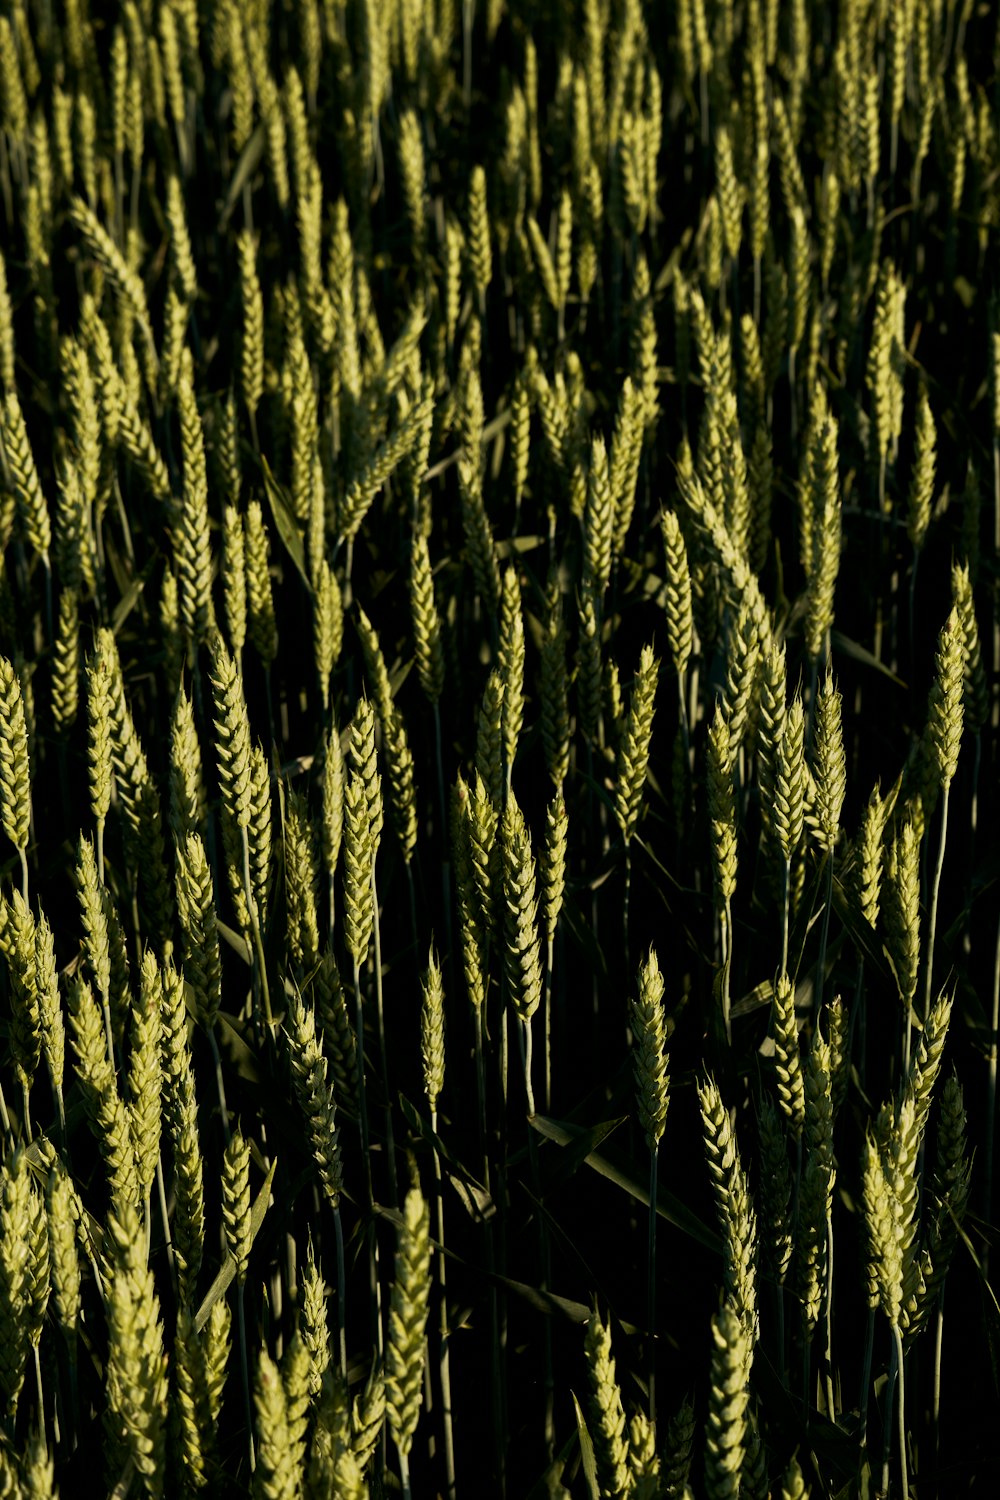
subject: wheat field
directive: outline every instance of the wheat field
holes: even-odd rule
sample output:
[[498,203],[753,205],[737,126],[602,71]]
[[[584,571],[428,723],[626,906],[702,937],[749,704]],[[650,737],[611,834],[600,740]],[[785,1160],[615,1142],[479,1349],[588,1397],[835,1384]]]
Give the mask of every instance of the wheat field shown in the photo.
[[1000,901],[1000,7],[987,0],[166,0],[0,0],[0,1495],[13,1497],[576,1500],[947,1500],[1000,1485],[1000,1307],[993,1289]]

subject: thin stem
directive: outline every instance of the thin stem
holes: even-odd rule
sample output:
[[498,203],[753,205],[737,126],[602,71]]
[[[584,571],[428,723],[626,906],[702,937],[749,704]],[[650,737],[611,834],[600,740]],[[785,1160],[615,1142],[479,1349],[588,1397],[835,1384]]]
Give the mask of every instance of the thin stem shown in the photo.
[[362,1154],[364,1164],[367,1193],[367,1207],[371,1209],[373,1197],[369,1129],[365,1084],[364,1055],[364,1018],[359,965],[356,957],[353,961],[353,978],[355,997],[355,1019],[359,1123]]
[[533,1117],[536,1113],[532,1083],[532,1038],[531,1021],[530,1017],[522,1022],[521,1034],[522,1046],[522,1057],[524,1069],[527,1107],[529,1117]]
[[342,1219],[339,1206],[334,1211],[336,1246],[337,1288],[337,1343],[338,1357],[341,1375],[346,1381],[347,1375],[346,1320],[345,1289],[346,1285],[345,1251]]
[[867,1427],[870,1383],[873,1354],[876,1309],[870,1306],[869,1311],[859,1399],[860,1421],[860,1445],[863,1452],[867,1445]]
[[237,1296],[238,1324],[245,1417],[246,1418],[251,1472],[255,1471],[255,1453],[250,1392],[245,1313],[245,1282],[240,1278]]
[[629,946],[629,923],[631,874],[630,842],[626,837],[624,845],[625,868],[624,873],[624,890],[623,915],[625,972],[631,974],[631,968]]
[[[1000,920],[998,920],[995,954],[988,1076],[986,1143],[984,1218],[987,1224],[992,1224],[992,1190],[997,1084],[998,1034],[1000,1027]],[[984,1275],[988,1270],[989,1244],[987,1240],[983,1253]]]
[[725,909],[721,919],[722,937],[723,984],[722,993],[723,1017],[727,1041],[730,1046],[732,1041],[730,985],[732,930],[731,901],[727,898],[725,904]]
[[397,1447],[403,1500],[412,1500],[412,1494],[409,1470],[408,1454]]
[[898,1373],[898,1431],[902,1488],[902,1500],[908,1500],[908,1478],[904,1400],[904,1365],[902,1347],[901,1333],[898,1324],[893,1328],[896,1362]]
[[815,1009],[818,1017],[821,1008],[823,995],[830,915],[833,899],[833,850],[827,852],[827,895],[825,903],[815,986],[816,995],[815,1002]]
[[789,937],[790,885],[791,861],[788,857],[783,863],[782,900],[782,973],[787,973]]
[[21,866],[22,882],[22,895],[24,900],[25,906],[29,906],[29,878],[26,849],[19,846],[18,851]]
[[162,1164],[162,1153],[157,1157],[156,1174],[159,1208],[164,1237],[164,1245],[167,1257],[169,1269],[173,1277],[175,1267],[174,1262],[174,1254],[170,1228],[165,1182]]
[[[446,1284],[446,1266],[442,1167],[439,1154],[435,1148],[434,1159],[436,1202],[437,1236],[439,1246],[438,1263],[440,1352],[439,1357],[439,1376],[441,1389],[446,1477],[446,1494],[449,1500],[454,1500],[456,1490],[450,1371],[450,1336]],[[437,1136],[437,1109],[431,1110],[431,1132]]]
[[647,1326],[649,1343],[648,1360],[649,1418],[651,1426],[655,1427],[656,1417],[655,1386],[656,1250],[658,1175],[658,1143],[653,1146],[650,1157],[650,1173],[647,1272]]
[[932,890],[928,926],[928,942],[925,978],[924,1016],[929,1013],[931,1002],[934,952],[938,903],[947,834],[950,782],[946,779],[942,792],[942,815],[939,848]]
[[230,1134],[229,1115],[226,1098],[221,1056],[219,1050],[213,1027],[207,1030],[214,1062],[217,1092],[219,1100],[221,1117],[225,1144],[230,1142]]
[[941,1377],[944,1313],[944,1302],[946,1286],[943,1282],[939,1299],[936,1320],[932,1410],[932,1422],[934,1439],[935,1467],[939,1458],[940,1446],[940,1417]]
[[373,861],[371,878],[372,886],[373,936],[377,1018],[383,1088],[385,1093],[386,1130],[390,1202],[394,1208],[398,1203],[398,1196],[391,1097],[388,1072],[384,1020],[379,910]]
[[[883,1442],[881,1488],[881,1495],[888,1495],[892,1432],[892,1417],[894,1404],[896,1379],[899,1372],[898,1363],[898,1353],[895,1341],[896,1330],[892,1329],[894,1338],[886,1393],[883,1426]],[[903,1500],[907,1500],[904,1494]]]
[[551,1109],[551,1046],[552,1024],[552,977],[554,957],[554,936],[549,936],[547,944],[547,952],[545,978],[544,1001],[544,1102],[547,1114]]
[[833,1376],[832,1347],[832,1303],[833,1281],[833,1237],[832,1212],[828,1212],[826,1220],[827,1240],[826,1332],[825,1373],[828,1415],[831,1422],[835,1422],[835,1402]]

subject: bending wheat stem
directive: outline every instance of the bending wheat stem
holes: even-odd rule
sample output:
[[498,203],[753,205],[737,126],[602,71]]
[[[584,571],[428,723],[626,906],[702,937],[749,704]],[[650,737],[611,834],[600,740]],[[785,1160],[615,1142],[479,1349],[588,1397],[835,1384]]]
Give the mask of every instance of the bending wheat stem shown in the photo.
[[942,809],[940,839],[931,894],[931,899],[928,926],[928,941],[925,978],[924,1016],[929,1013],[931,1005],[933,966],[938,903],[947,835],[950,785],[950,780],[946,780],[942,789]]

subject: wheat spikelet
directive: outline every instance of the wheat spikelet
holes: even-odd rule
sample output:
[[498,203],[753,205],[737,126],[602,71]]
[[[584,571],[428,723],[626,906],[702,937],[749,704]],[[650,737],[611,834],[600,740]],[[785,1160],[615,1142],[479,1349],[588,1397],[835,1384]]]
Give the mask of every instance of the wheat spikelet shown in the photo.
[[792,1180],[785,1135],[780,1116],[766,1092],[761,1099],[758,1122],[761,1154],[758,1204],[764,1250],[777,1283],[782,1286],[786,1278],[793,1251]]
[[254,1476],[254,1494],[262,1500],[293,1500],[301,1491],[301,1468],[292,1434],[285,1389],[279,1369],[264,1347],[260,1352],[254,1386],[254,1404],[258,1442],[257,1465]]
[[190,982],[195,996],[196,1014],[201,1025],[209,1032],[213,1029],[222,1000],[222,971],[216,908],[211,874],[203,841],[199,833],[193,830],[177,848],[176,890],[178,912],[182,933],[185,978]]
[[927,732],[942,787],[948,787],[956,772],[964,722],[964,698],[965,638],[957,608],[953,607],[939,637],[936,655],[936,673],[929,700]]
[[244,535],[241,515],[234,504],[227,504],[223,511],[222,549],[220,569],[223,581],[226,625],[230,648],[238,662],[245,644],[247,629],[247,586]]
[[292,998],[286,1017],[285,1027],[296,1095],[306,1121],[311,1148],[327,1198],[335,1210],[339,1205],[343,1173],[340,1157],[334,1090],[327,1082],[327,1063],[317,1036],[315,1016],[297,993]]
[[429,953],[427,970],[422,979],[421,1035],[421,1053],[425,1094],[432,1117],[436,1114],[438,1103],[444,1084],[445,1061],[444,1040],[445,1032],[443,983],[433,944]]
[[545,833],[539,871],[541,878],[541,902],[547,941],[551,944],[554,940],[564,898],[568,835],[568,819],[565,801],[561,791],[557,792],[546,808]]
[[119,1433],[150,1497],[157,1500],[164,1492],[166,1462],[167,1362],[163,1344],[163,1328],[152,1274],[145,1265],[145,1239],[134,1207],[122,1204],[109,1216],[108,1229],[113,1245],[113,1270],[108,1307],[109,1343],[107,1377],[108,1404]]
[[679,676],[683,676],[690,658],[693,642],[693,620],[691,596],[691,582],[685,544],[675,512],[666,510],[661,513],[660,522],[665,554],[665,591],[664,602],[667,636],[674,667]]
[[805,1097],[795,1013],[794,989],[787,975],[780,974],[775,984],[773,994],[773,1014],[779,1101],[783,1112],[796,1136],[801,1133],[805,1118]]
[[557,580],[553,578],[548,591],[549,606],[548,619],[541,638],[541,734],[548,773],[557,788],[562,786],[569,769],[570,732],[565,630],[563,623],[561,597]]
[[76,980],[71,990],[69,1008],[72,1044],[77,1057],[76,1070],[82,1083],[89,1122],[106,1165],[114,1203],[120,1206],[128,1204],[137,1205],[141,1200],[130,1121],[119,1093],[115,1076],[107,1055],[104,1026],[89,986]]
[[604,1326],[596,1309],[586,1324],[585,1347],[591,1399],[590,1403],[595,1429],[593,1436],[601,1493],[610,1496],[621,1496],[629,1493],[628,1447],[621,1395],[616,1379],[615,1362],[612,1356],[610,1330]]
[[0,1342],[0,1383],[8,1416],[15,1416],[29,1350],[28,1326],[25,1314],[31,1295],[31,1227],[33,1219],[33,1186],[27,1157],[23,1149],[13,1154],[0,1170],[0,1330],[3,1336]]
[[695,1415],[693,1405],[686,1398],[669,1422],[662,1452],[661,1483],[667,1496],[674,1500],[681,1500],[688,1493],[687,1482],[692,1459],[695,1430]]
[[28,845],[31,815],[31,791],[27,727],[20,679],[11,662],[0,656],[0,820],[7,836],[23,857]]
[[171,721],[170,750],[170,823],[176,842],[182,846],[189,833],[200,833],[204,830],[207,807],[200,746],[191,702],[182,688],[177,697]]
[[714,1079],[708,1078],[698,1088],[706,1152],[716,1200],[717,1215],[723,1232],[727,1293],[739,1316],[747,1343],[747,1362],[744,1379],[748,1373],[757,1326],[756,1295],[756,1218],[729,1117]]
[[238,259],[242,314],[240,346],[240,380],[243,399],[251,418],[255,416],[263,392],[264,380],[264,318],[262,294],[256,266],[256,248],[251,234],[246,229],[237,236],[236,245]]
[[705,1463],[705,1493],[709,1500],[736,1500],[741,1488],[740,1477],[743,1466],[747,1433],[746,1411],[748,1399],[746,1380],[750,1352],[746,1330],[732,1304],[727,1301],[712,1320],[713,1345],[709,1393],[709,1413],[706,1426]]
[[711,824],[714,885],[718,904],[726,905],[735,893],[737,867],[737,850],[735,792],[733,780],[733,754],[728,723],[721,702],[717,707],[710,727],[707,770],[709,813]]
[[249,1183],[250,1145],[237,1127],[224,1150],[222,1173],[222,1216],[226,1247],[235,1264],[237,1281],[241,1285],[245,1284],[251,1246],[250,1191]]
[[797,695],[787,710],[777,760],[774,792],[773,815],[775,837],[783,859],[789,865],[800,844],[804,829],[806,789],[806,769],[804,757],[804,715],[801,700]]
[[916,992],[920,950],[920,913],[919,839],[912,822],[907,819],[893,841],[886,866],[887,888],[885,908],[885,921],[889,956],[903,1005],[909,1008]]
[[25,1094],[30,1089],[41,1058],[42,1035],[37,962],[38,956],[35,918],[20,893],[15,891],[10,906],[4,903],[3,912],[5,930],[4,943],[11,983],[11,1008],[10,1039],[16,1075]]
[[213,694],[216,757],[222,798],[226,813],[240,829],[248,829],[251,818],[251,781],[249,724],[242,686],[235,665],[220,636],[216,635],[211,644],[210,680]]
[[420,1412],[425,1354],[424,1338],[430,1291],[430,1260],[429,1209],[418,1188],[414,1187],[407,1194],[404,1202],[402,1223],[398,1231],[395,1270],[389,1314],[385,1383],[386,1415],[394,1443],[403,1460],[410,1451]]
[[931,519],[936,467],[936,429],[926,388],[922,384],[918,395],[913,459],[908,497],[907,534],[915,550],[920,551],[924,544]]
[[156,1172],[160,1148],[162,1076],[161,1055],[161,1011],[162,989],[154,955],[147,949],[142,956],[139,1001],[132,1008],[131,1042],[127,1074],[129,1117],[139,1187],[145,1197],[149,1195]]
[[260,503],[254,500],[249,503],[244,518],[245,566],[246,571],[248,612],[248,629],[250,640],[265,666],[269,665],[277,655],[278,639],[269,565],[269,542]]
[[56,1318],[69,1340],[72,1352],[81,1308],[81,1273],[77,1241],[79,1206],[73,1184],[61,1159],[56,1155],[49,1169],[46,1188],[46,1201],[51,1289],[51,1296]]
[[411,542],[410,567],[410,596],[414,635],[416,660],[421,687],[430,702],[435,705],[439,700],[444,686],[445,670],[440,621],[434,596],[433,579],[427,539],[420,531],[416,531]]
[[745,737],[753,706],[752,702],[759,669],[760,655],[759,644],[754,623],[744,603],[732,622],[727,648],[727,673],[722,702],[729,733],[730,755],[735,760]]
[[659,663],[650,646],[643,646],[628,712],[622,731],[617,760],[617,776],[614,796],[616,816],[626,845],[630,840],[639,818],[649,759]]
[[189,1056],[185,1060],[180,1096],[171,1126],[174,1167],[174,1185],[175,1205],[172,1226],[173,1241],[178,1271],[178,1295],[182,1306],[195,1306],[196,1288],[203,1257],[205,1220],[202,1146],[199,1137],[193,1076]]
[[969,566],[953,563],[951,573],[953,605],[956,611],[963,639],[964,671],[964,723],[975,735],[980,732],[988,717],[989,696],[977,622]]
[[504,922],[504,959],[510,998],[519,1019],[526,1024],[537,1009],[542,997],[542,970],[537,920],[538,908],[535,863],[528,831],[514,795],[509,793],[501,825],[503,860]]
[[663,999],[664,982],[658,966],[655,950],[651,947],[647,959],[640,965],[638,998],[632,998],[630,1010],[634,1041],[633,1063],[640,1123],[644,1131],[650,1151],[655,1151],[663,1135],[669,1099],[669,1082],[665,1052],[666,1034],[666,1020]]
[[344,864],[344,902],[343,917],[345,942],[355,964],[360,967],[366,959],[371,940],[374,915],[372,887],[372,872],[374,857],[371,817],[364,781],[358,774],[350,772],[344,790],[344,819],[343,842]]
[[841,696],[834,686],[832,673],[828,673],[816,701],[814,756],[814,778],[815,790],[809,814],[809,821],[821,850],[831,857],[838,838],[841,812],[846,788],[847,776],[841,717]]
[[15,391],[9,390],[0,407],[0,439],[6,459],[20,525],[30,545],[47,566],[52,537],[48,506],[42,491],[20,404]]
[[315,834],[304,799],[291,786],[286,793],[286,807],[284,827],[284,849],[288,953],[297,971],[313,969],[319,954],[319,926],[317,902],[319,878],[319,853]]

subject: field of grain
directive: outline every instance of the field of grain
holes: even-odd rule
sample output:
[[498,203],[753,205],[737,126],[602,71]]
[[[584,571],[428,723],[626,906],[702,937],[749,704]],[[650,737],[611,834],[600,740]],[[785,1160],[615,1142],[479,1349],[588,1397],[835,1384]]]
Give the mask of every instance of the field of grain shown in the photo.
[[252,1496],[259,1500],[604,1500],[937,1500],[998,1493],[1000,1372],[995,1163],[1000,928],[1000,6],[967,0],[0,0],[0,1497]]

